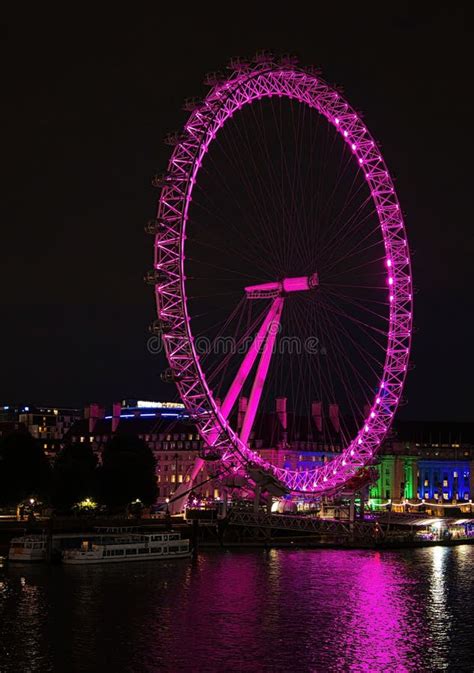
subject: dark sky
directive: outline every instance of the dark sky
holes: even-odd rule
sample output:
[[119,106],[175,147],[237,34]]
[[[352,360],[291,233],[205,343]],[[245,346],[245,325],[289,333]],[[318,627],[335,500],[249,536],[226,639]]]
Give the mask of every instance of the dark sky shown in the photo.
[[413,253],[416,300],[415,368],[409,375],[403,416],[422,419],[473,419],[473,316],[474,244],[472,214],[472,13],[455,4],[359,3],[350,11],[342,4],[307,15],[308,3],[286,5],[285,14],[279,11],[278,4],[246,9],[241,3],[213,18],[202,8],[194,14],[182,8],[164,10],[163,3],[155,3],[153,12],[132,15],[115,7],[113,14],[87,13],[80,5],[64,6],[63,10],[26,9],[2,20],[2,174],[1,338],[0,401],[30,401],[80,405],[95,399],[106,403],[125,397],[159,398],[173,395],[158,379],[164,361],[147,353],[147,326],[154,317],[153,295],[142,283],[143,272],[152,265],[152,241],[143,234],[143,223],[153,215],[156,193],[150,185],[150,176],[165,168],[169,150],[161,141],[166,132],[179,129],[185,118],[180,106],[186,97],[204,94],[203,74],[223,67],[232,55],[250,55],[264,46],[279,52],[297,52],[302,63],[318,64],[328,82],[342,84],[349,101],[363,112],[372,134],[380,140],[386,161],[395,176]]

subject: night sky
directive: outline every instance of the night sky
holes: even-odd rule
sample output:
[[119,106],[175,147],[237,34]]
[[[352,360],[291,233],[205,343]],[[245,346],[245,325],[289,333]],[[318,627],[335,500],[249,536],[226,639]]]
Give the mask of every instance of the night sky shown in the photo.
[[148,325],[155,316],[152,292],[142,282],[143,273],[152,265],[152,240],[143,233],[144,222],[155,214],[156,193],[149,178],[165,168],[169,150],[161,141],[167,132],[180,129],[186,117],[180,106],[186,97],[204,95],[203,74],[224,67],[232,55],[251,55],[259,48],[298,53],[301,63],[319,65],[327,82],[340,84],[356,109],[363,110],[368,127],[382,145],[384,156],[395,178],[412,248],[416,294],[413,369],[406,390],[407,404],[399,412],[408,419],[473,420],[473,317],[474,243],[472,213],[472,15],[452,2],[439,10],[434,2],[419,9],[417,3],[384,3],[383,11],[361,2],[351,11],[340,6],[306,15],[308,3],[286,5],[288,14],[266,5],[259,14],[240,3],[218,17],[209,18],[206,11],[164,10],[156,3],[153,12],[133,16],[118,9],[107,15],[66,6],[54,12],[40,6],[2,19],[1,33],[3,48],[2,162],[1,353],[0,402],[29,402],[82,405],[94,399],[108,404],[123,397],[172,398],[174,391],[159,381],[164,361],[147,353]]

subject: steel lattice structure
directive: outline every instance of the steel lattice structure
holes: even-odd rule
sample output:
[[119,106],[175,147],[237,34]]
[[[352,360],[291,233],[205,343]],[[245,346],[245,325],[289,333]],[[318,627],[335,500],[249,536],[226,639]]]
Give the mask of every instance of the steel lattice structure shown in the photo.
[[[154,179],[154,185],[161,189],[157,217],[148,226],[148,232],[155,235],[155,264],[147,279],[155,287],[158,318],[154,327],[162,336],[169,365],[169,378],[175,381],[180,395],[195,422],[203,442],[219,455],[223,465],[232,470],[260,469],[292,492],[309,492],[318,495],[340,488],[361,467],[370,463],[387,433],[400,400],[409,360],[412,323],[412,282],[409,251],[402,214],[392,180],[377,145],[360,117],[339,92],[323,81],[316,70],[300,68],[287,59],[277,62],[270,56],[253,63],[235,61],[230,64],[230,76],[210,75],[205,82],[212,87],[203,101],[188,101],[185,108],[191,112],[182,132],[168,137],[167,141],[173,148],[167,171]],[[368,416],[346,449],[330,462],[311,470],[300,472],[279,468],[266,462],[241,441],[216,403],[209,388],[194,345],[187,305],[184,268],[188,210],[203,159],[210,145],[228,119],[242,107],[262,98],[274,96],[287,97],[314,108],[332,124],[349,147],[363,171],[376,208],[385,248],[389,302],[389,327],[384,370]]]
[[231,510],[228,518],[229,524],[250,529],[258,529],[269,532],[273,530],[293,531],[313,535],[327,535],[339,541],[347,541],[355,538],[371,542],[375,540],[382,541],[387,535],[387,526],[376,522],[370,522],[357,519],[351,522],[347,519],[324,519],[319,517],[268,513]]

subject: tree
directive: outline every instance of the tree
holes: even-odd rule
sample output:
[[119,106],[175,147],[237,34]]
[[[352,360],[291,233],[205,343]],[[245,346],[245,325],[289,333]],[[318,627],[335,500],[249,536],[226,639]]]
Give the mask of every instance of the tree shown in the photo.
[[124,507],[128,504],[138,499],[146,505],[152,504],[157,496],[157,489],[155,467],[155,461],[152,451],[142,440],[135,436],[119,436],[113,438],[104,448],[102,465],[99,469],[101,498],[103,502],[111,507]]
[[58,455],[53,469],[52,488],[52,503],[56,508],[69,510],[77,502],[96,495],[97,489],[97,459],[89,443],[74,443],[66,445]]
[[49,492],[51,471],[49,463],[38,441],[28,433],[13,433],[0,438],[0,505],[14,505],[32,496],[47,497]]

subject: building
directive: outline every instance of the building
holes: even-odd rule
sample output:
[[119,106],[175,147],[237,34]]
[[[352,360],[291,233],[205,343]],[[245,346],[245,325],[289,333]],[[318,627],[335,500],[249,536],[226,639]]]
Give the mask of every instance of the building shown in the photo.
[[[107,414],[104,408],[96,404],[89,405],[85,410],[83,419],[74,424],[67,438],[69,442],[90,444],[100,460],[105,445],[115,436],[137,436],[145,442],[153,452],[156,462],[158,494],[160,502],[170,497],[179,485],[189,480],[189,473],[196,459],[202,451],[202,442],[194,426],[181,403],[134,400],[124,400],[113,405],[111,414]],[[202,486],[197,486],[197,493],[205,497],[219,497],[219,493],[211,484],[205,466],[199,476],[198,483],[204,482]]]
[[0,435],[13,432],[26,431],[41,442],[42,448],[47,455],[52,461],[64,445],[64,441],[72,426],[83,417],[83,410],[74,408],[49,405],[42,406],[30,404],[20,405],[12,405],[6,404],[0,406]]
[[[102,450],[112,437],[120,435],[134,435],[146,442],[155,456],[160,501],[171,497],[179,485],[190,482],[190,474],[197,458],[205,456],[203,444],[182,403],[128,399],[113,404],[109,413],[96,402],[82,410],[61,407],[29,405],[4,405],[0,407],[0,432],[27,431],[40,440],[47,455],[53,459],[66,442],[89,443],[101,461]],[[371,504],[377,508],[389,505],[395,508],[427,503],[442,509],[471,501],[474,490],[474,423],[409,422],[397,420],[376,461],[379,477],[369,490]],[[297,471],[315,468],[340,452],[343,444],[338,407],[334,404],[324,419],[319,402],[313,403],[311,417],[301,418],[287,411],[285,398],[277,398],[274,410],[258,416],[248,443],[261,457],[277,466]],[[223,490],[212,471],[212,461],[206,461],[189,491],[201,497],[220,498]],[[242,397],[231,421],[238,428],[242,426],[247,400]]]
[[474,492],[474,423],[419,422],[399,421],[395,424],[392,434],[385,444],[379,458],[379,479],[369,492],[374,505],[409,503],[416,505],[424,501],[441,509],[461,503],[469,503]]
[[[190,482],[190,475],[196,459],[204,455],[203,443],[182,403],[129,399],[113,404],[109,415],[99,404],[90,404],[84,411],[83,418],[74,424],[68,436],[69,442],[90,443],[100,462],[103,449],[113,436],[136,435],[148,444],[155,457],[160,501],[170,498],[180,484]],[[298,470],[314,467],[328,460],[341,449],[339,426],[334,414],[329,428],[323,427],[316,411],[312,419],[303,419],[286,412],[286,400],[279,398],[274,411],[263,415],[257,419],[254,431],[250,434],[249,445],[265,459],[278,466]],[[202,498],[221,498],[222,488],[218,480],[213,479],[211,462],[205,462],[189,491]],[[242,421],[246,400],[242,397],[237,408],[235,422],[239,425]]]

